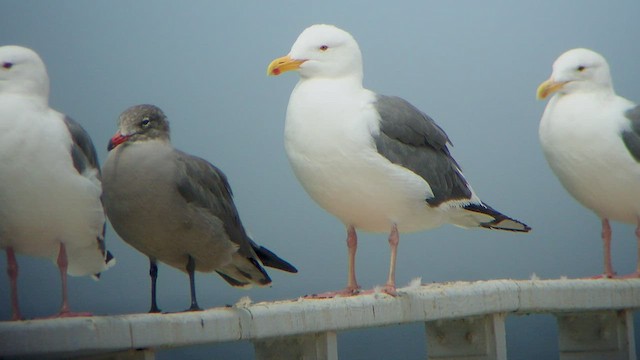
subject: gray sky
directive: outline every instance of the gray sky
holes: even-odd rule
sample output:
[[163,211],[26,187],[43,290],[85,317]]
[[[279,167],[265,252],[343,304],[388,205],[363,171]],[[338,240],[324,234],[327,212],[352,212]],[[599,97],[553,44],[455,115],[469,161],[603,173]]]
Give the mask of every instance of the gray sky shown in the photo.
[[[295,264],[301,272],[295,276],[270,270],[274,283],[271,288],[246,291],[231,288],[214,274],[197,275],[198,299],[203,308],[235,303],[243,295],[258,301],[292,298],[309,293],[343,288],[346,281],[345,229],[341,223],[318,207],[306,194],[290,170],[283,147],[284,116],[289,95],[298,78],[294,72],[267,78],[266,67],[272,59],[286,54],[302,29],[316,23],[331,23],[351,32],[359,43],[364,57],[365,86],[377,92],[403,97],[434,118],[454,142],[452,152],[479,196],[493,207],[534,227],[529,235],[480,230],[464,230],[450,226],[401,237],[396,280],[402,286],[418,275],[426,282],[505,278],[526,279],[534,273],[543,278],[590,276],[602,272],[602,251],[599,220],[566,193],[545,163],[538,141],[537,128],[546,102],[535,101],[535,88],[550,75],[553,60],[568,48],[587,47],[602,53],[609,61],[617,93],[638,102],[640,81],[637,65],[640,58],[640,1],[456,1],[375,2],[367,1],[278,2],[260,1],[211,2],[105,1],[3,1],[0,15],[0,43],[30,46],[43,57],[51,78],[51,106],[78,120],[92,136],[104,163],[107,141],[116,130],[116,120],[121,111],[134,104],[152,103],[162,108],[171,121],[174,146],[212,161],[228,175],[243,222],[258,242]],[[119,262],[96,283],[88,278],[73,278],[70,282],[71,308],[101,314],[146,312],[150,304],[147,258],[125,245],[109,227],[106,243]],[[422,324],[346,333],[339,335],[339,354],[347,359],[386,358],[422,359]],[[20,256],[20,301],[25,317],[48,316],[58,310],[60,285],[56,268],[48,261]],[[509,354],[516,359],[546,358],[557,351],[554,319],[548,315],[508,319]],[[386,234],[361,234],[358,256],[358,280],[366,289],[385,282],[388,265]],[[163,265],[159,274],[159,306],[167,312],[189,307],[187,275]],[[633,226],[614,224],[613,265],[620,274],[634,271],[636,248]],[[179,355],[252,357],[249,342],[162,352],[160,359]],[[0,296],[0,321],[10,318],[9,295]],[[8,289],[7,276],[0,276],[0,289]],[[536,340],[527,337],[532,331],[541,335]],[[7,267],[4,255],[0,257],[0,268]]]

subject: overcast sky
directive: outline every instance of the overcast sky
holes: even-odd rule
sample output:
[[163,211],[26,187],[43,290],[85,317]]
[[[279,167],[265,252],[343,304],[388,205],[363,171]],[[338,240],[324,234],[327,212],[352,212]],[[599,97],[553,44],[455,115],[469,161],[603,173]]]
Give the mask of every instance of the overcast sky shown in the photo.
[[[0,45],[22,45],[35,49],[46,62],[51,79],[51,106],[79,121],[91,135],[104,163],[107,142],[116,130],[116,119],[123,109],[135,104],[152,103],[163,109],[171,122],[174,146],[212,161],[228,175],[242,220],[256,240],[296,265],[301,273],[293,275],[272,271],[273,287],[246,291],[231,288],[215,274],[197,274],[199,305],[209,308],[234,303],[244,295],[258,301],[292,298],[311,293],[342,288],[346,281],[346,253],[344,225],[310,200],[290,170],[283,147],[284,115],[290,93],[299,77],[294,72],[267,78],[265,69],[272,59],[286,54],[301,31],[314,23],[331,23],[349,31],[360,44],[364,61],[364,85],[378,93],[401,96],[434,118],[454,142],[452,152],[479,196],[495,208],[530,225],[534,231],[527,235],[446,227],[401,237],[396,278],[400,286],[419,276],[424,283],[507,278],[528,279],[533,272],[542,278],[585,277],[603,271],[599,219],[568,196],[545,162],[538,141],[538,123],[546,103],[535,100],[535,88],[550,75],[552,62],[563,52],[573,47],[589,47],[608,58],[617,93],[637,102],[640,96],[640,29],[638,1],[417,1],[413,2],[317,1],[310,5],[302,1],[165,2],[155,1],[1,1],[0,8]],[[96,283],[88,278],[73,278],[69,285],[72,309],[103,314],[146,312],[149,306],[147,259],[124,243],[108,228],[107,245],[119,262]],[[422,359],[424,344],[422,324],[340,333],[339,352],[345,359],[391,358]],[[60,308],[58,271],[48,260],[20,257],[20,302],[25,317],[49,316]],[[545,359],[557,352],[555,321],[551,316],[509,317],[507,324],[510,359]],[[385,282],[389,255],[386,234],[361,234],[358,256],[358,280],[365,289]],[[170,312],[185,309],[189,304],[187,275],[164,265],[159,268],[159,307]],[[618,273],[631,273],[636,265],[633,226],[613,224],[613,262]],[[195,358],[230,357],[245,359],[254,356],[250,342],[160,352],[159,359],[188,354]],[[0,275],[0,321],[10,318],[7,277]],[[7,267],[4,255],[0,257],[0,268]]]

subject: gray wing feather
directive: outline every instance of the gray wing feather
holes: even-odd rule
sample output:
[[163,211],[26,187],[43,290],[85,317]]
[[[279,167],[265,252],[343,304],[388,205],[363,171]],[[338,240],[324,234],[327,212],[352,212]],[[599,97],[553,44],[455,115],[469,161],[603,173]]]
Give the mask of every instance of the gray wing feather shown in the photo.
[[640,162],[640,106],[636,106],[630,109],[625,112],[625,116],[630,122],[630,130],[624,130],[621,135],[624,143],[627,148],[629,152],[634,158],[638,162]]
[[[64,116],[64,121],[71,136],[72,140],[72,145],[70,150],[74,166],[78,173],[84,176],[87,169],[95,170],[95,177],[101,179],[101,171],[97,154],[95,147],[89,135],[80,124],[68,116]],[[113,256],[110,252],[106,250],[105,238],[106,226],[106,220],[102,228],[101,234],[96,239],[99,247],[105,257],[105,263],[109,266],[114,260]],[[99,278],[100,274],[95,274],[95,278]]]
[[71,118],[65,115],[64,121],[72,138],[73,142],[71,150],[71,154],[75,168],[81,175],[85,172],[87,168],[96,169],[98,178],[100,177],[100,168],[96,150],[91,138],[81,125]]
[[430,206],[437,206],[449,200],[460,199],[470,199],[471,191],[468,184],[460,172],[458,165],[451,155],[447,146],[450,142],[445,132],[428,116],[401,98],[378,95],[374,105],[380,116],[380,133],[374,136],[378,152],[392,162],[400,165],[414,172],[428,182],[434,194],[432,198],[425,199]]
[[[232,190],[223,172],[205,160],[176,150],[177,155],[178,167],[181,172],[177,186],[180,194],[187,202],[208,210],[213,215],[221,220],[230,239],[239,246],[239,253],[246,257],[265,277],[266,283],[270,282],[269,276],[255,258],[260,259],[263,265],[289,272],[298,272],[295,267],[266,248],[255,243],[246,233],[234,204]],[[231,284],[235,286],[243,283],[223,273],[218,273]]]
[[177,154],[178,168],[181,172],[177,186],[179,193],[187,202],[208,210],[212,215],[217,217],[221,220],[230,239],[240,246],[240,253],[249,257],[256,257],[249,243],[249,239],[241,222],[236,208],[233,202],[233,196],[231,188],[224,173],[204,159],[176,150]]

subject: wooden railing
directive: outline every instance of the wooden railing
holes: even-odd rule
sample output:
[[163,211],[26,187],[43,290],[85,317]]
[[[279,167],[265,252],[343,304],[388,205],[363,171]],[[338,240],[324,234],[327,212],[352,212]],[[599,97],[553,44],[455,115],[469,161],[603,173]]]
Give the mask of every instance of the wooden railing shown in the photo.
[[510,315],[537,313],[553,313],[558,323],[560,359],[636,359],[633,323],[633,311],[640,307],[640,280],[498,280],[424,285],[399,289],[397,297],[377,294],[322,300],[299,299],[211,309],[205,311],[173,314],[142,314],[77,318],[0,322],[0,357],[24,356],[81,357],[117,354],[117,359],[154,359],[154,349],[244,340],[253,341],[257,359],[337,359],[337,331],[406,323],[425,322],[428,359],[507,359],[505,325],[505,318]]

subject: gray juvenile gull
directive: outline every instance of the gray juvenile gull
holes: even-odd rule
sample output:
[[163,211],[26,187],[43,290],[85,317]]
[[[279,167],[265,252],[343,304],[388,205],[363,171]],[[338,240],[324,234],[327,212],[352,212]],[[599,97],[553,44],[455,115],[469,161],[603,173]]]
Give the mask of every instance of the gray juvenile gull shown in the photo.
[[[578,48],[565,52],[554,63],[551,77],[539,86],[537,93],[539,100],[555,94],[548,102],[540,123],[539,138],[546,158],[551,168],[567,191],[584,206],[593,211],[601,220],[604,255],[604,273],[596,277],[614,277],[610,248],[611,238],[610,220],[636,224],[635,234],[640,258],[640,106],[615,94],[608,64],[603,56],[591,50]],[[640,277],[640,260],[635,271],[624,277]]]
[[165,115],[158,107],[151,105],[136,105],[124,111],[119,117],[119,130],[109,143],[109,155],[103,167],[103,181],[105,206],[109,220],[122,239],[149,257],[151,282],[151,312],[160,312],[156,300],[157,260],[187,272],[190,280],[191,306],[188,310],[200,310],[196,298],[194,279],[194,271],[209,272],[215,271],[232,286],[247,287],[255,284],[262,286],[270,284],[271,280],[260,264],[293,273],[298,272],[292,265],[281,259],[267,249],[256,244],[247,236],[233,202],[231,189],[224,174],[217,168],[201,158],[180,151],[171,146],[169,124]]
[[317,295],[323,297],[357,293],[359,288],[355,275],[356,229],[373,232],[388,232],[391,251],[389,275],[383,291],[395,294],[395,266],[399,233],[412,232],[433,228],[448,223],[464,227],[476,227],[525,232],[531,230],[527,225],[503,215],[480,200],[465,179],[458,165],[448,152],[448,136],[432,119],[401,98],[379,95],[362,87],[363,73],[361,53],[357,43],[349,33],[330,25],[314,25],[303,31],[293,45],[288,55],[274,60],[268,67],[268,74],[275,75],[296,69],[301,77],[290,96],[285,123],[285,148],[294,173],[310,196],[323,208],[341,220],[347,228],[347,244],[349,252],[348,282],[346,290]]
[[48,258],[55,262],[60,270],[62,287],[62,305],[58,317],[91,315],[87,313],[74,313],[70,311],[67,292],[67,275],[97,275],[114,263],[112,255],[105,251],[104,238],[105,215],[100,198],[101,194],[100,171],[95,149],[89,136],[77,122],[49,107],[49,79],[45,65],[39,56],[32,50],[17,46],[2,46],[0,50],[0,247],[6,250],[11,291],[12,319],[21,319],[17,291],[18,268],[15,253]]

